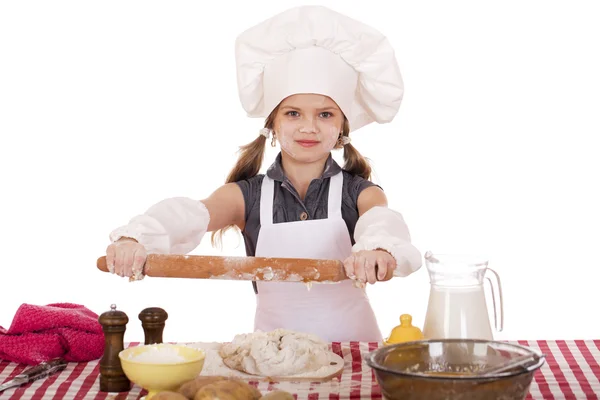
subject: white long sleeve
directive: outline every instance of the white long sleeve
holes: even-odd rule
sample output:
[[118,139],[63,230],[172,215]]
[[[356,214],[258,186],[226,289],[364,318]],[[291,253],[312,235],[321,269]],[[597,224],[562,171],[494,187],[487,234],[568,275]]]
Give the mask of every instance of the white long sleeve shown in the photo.
[[394,276],[404,277],[409,275],[418,270],[422,265],[422,257],[420,252],[415,246],[411,244],[411,237],[407,226],[401,214],[387,207],[378,206],[372,208],[366,212],[359,218],[355,227],[354,235],[355,241],[352,251],[383,249],[389,252],[396,260],[397,266],[394,272]]
[[163,200],[153,205],[143,214],[133,217],[128,224],[117,228],[110,233],[109,237],[112,243],[122,237],[130,237],[135,239],[144,246],[148,254],[154,253],[159,254],[185,254],[195,249],[200,243],[208,228],[210,217],[208,210],[201,201],[183,197],[176,197]]

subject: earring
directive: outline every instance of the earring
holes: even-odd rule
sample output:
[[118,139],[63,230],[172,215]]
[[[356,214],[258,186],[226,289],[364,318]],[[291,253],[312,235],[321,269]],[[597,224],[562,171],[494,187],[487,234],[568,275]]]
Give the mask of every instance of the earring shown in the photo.
[[276,137],[274,132],[273,132],[271,141],[271,145],[272,147],[276,147]]

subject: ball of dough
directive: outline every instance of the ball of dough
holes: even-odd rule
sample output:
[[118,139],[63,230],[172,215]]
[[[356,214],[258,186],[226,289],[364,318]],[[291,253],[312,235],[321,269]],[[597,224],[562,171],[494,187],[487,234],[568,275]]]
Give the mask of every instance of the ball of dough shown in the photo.
[[201,388],[195,395],[194,400],[259,400],[262,396],[260,391],[247,383],[237,379],[227,379],[212,383]]
[[328,344],[315,335],[283,329],[277,329],[269,332],[259,331],[247,334],[236,335],[232,342],[221,345],[219,352],[224,364],[230,368],[254,375],[273,377],[294,375],[314,372],[323,367],[328,366],[330,361]]
[[187,397],[177,392],[169,391],[161,391],[152,397],[152,400],[189,400]]
[[294,396],[292,394],[285,391],[279,390],[275,390],[277,391],[270,392],[267,394],[261,397],[260,400],[294,400]]
[[203,387],[221,380],[225,380],[225,377],[211,376],[199,376],[194,379],[183,384],[179,387],[178,392],[184,396],[188,399],[193,400],[197,392]]

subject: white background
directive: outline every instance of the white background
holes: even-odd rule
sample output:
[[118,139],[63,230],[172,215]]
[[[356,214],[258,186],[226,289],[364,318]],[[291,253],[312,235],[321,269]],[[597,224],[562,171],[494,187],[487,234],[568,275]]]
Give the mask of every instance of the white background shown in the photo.
[[[80,303],[100,314],[114,303],[129,316],[126,341],[144,340],[138,313],[147,306],[160,306],[170,314],[164,334],[165,341],[223,341],[253,328],[254,296],[250,282],[186,280],[148,278],[135,284],[96,270],[96,258],[105,254],[109,232],[163,198],[174,196],[206,197],[222,183],[235,161],[237,148],[255,138],[264,121],[246,117],[237,97],[233,44],[237,33],[299,2],[286,1],[212,2],[201,5],[200,1],[80,1],[0,2],[0,240],[1,259],[0,325],[8,328],[19,304]],[[421,251],[482,253],[502,278],[506,326],[497,339],[551,339],[600,338],[598,253],[600,213],[598,144],[600,100],[600,14],[597,2],[571,1],[438,2],[424,1],[367,2],[329,1],[320,3],[373,26],[385,33],[395,47],[407,90],[398,116],[390,125],[371,125],[352,134],[353,144],[374,163],[375,181],[384,187],[391,207],[403,213],[416,245]],[[416,325],[422,327],[429,293],[428,274],[424,267],[410,277],[368,287],[384,335],[388,334],[402,313],[412,313]],[[245,255],[243,243],[233,234],[222,251],[211,248],[209,234],[193,254]],[[268,149],[264,168],[272,162],[278,149]]]

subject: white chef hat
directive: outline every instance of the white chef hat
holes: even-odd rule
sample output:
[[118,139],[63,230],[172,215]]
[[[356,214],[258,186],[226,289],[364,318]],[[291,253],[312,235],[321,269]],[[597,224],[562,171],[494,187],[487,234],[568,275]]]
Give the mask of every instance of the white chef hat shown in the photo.
[[267,117],[281,101],[292,94],[313,93],[329,96],[336,102],[349,121],[350,130],[354,131],[372,122],[385,123],[392,121],[399,109],[404,90],[402,78],[393,48],[382,34],[369,26],[322,6],[300,6],[280,13],[246,30],[237,37],[235,50],[238,88],[241,102],[249,117]]

